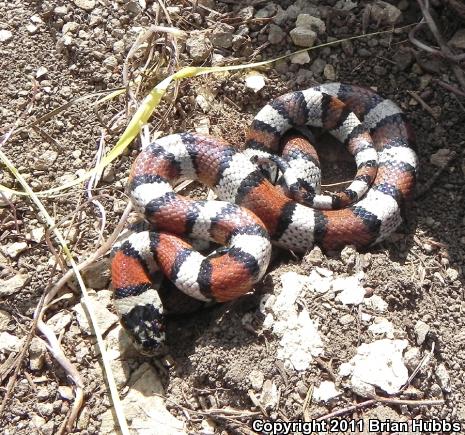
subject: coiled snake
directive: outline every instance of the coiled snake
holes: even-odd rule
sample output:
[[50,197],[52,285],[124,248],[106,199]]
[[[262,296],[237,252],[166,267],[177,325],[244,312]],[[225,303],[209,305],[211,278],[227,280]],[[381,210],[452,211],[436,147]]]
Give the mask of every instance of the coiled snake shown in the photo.
[[[135,207],[143,213],[152,230],[132,234],[114,248],[111,268],[116,308],[126,329],[139,349],[146,353],[156,353],[164,344],[163,309],[157,292],[151,282],[151,273],[158,268],[181,290],[190,296],[205,301],[227,301],[246,293],[263,277],[270,259],[271,243],[294,251],[305,252],[317,244],[327,250],[339,249],[349,244],[362,248],[380,242],[395,230],[402,221],[401,213],[412,193],[416,177],[417,157],[412,148],[413,134],[401,110],[391,101],[382,98],[372,91],[361,87],[337,83],[331,83],[281,96],[264,107],[256,116],[248,132],[245,151],[240,151],[220,139],[187,133],[175,134],[158,139],[144,149],[133,164],[129,179],[129,191]],[[323,128],[344,144],[355,158],[357,173],[352,183],[343,191],[328,195],[319,193],[319,162],[313,147],[298,139],[288,141],[280,158],[276,156],[280,149],[280,139],[288,129],[304,125]],[[173,185],[182,178],[195,179],[211,187],[221,201],[194,200],[174,193]],[[194,249],[187,238],[197,238],[213,241],[225,247],[206,257]],[[277,167],[281,174],[276,187],[268,180]]]

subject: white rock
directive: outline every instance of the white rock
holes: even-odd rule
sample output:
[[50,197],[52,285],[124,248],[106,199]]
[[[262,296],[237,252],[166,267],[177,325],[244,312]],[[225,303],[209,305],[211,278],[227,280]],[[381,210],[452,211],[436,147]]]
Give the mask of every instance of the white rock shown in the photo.
[[340,293],[336,296],[336,300],[339,300],[342,304],[347,305],[358,305],[363,302],[365,295],[365,290],[361,284],[361,280],[363,277],[363,273],[359,273],[352,276],[335,278],[332,283],[332,288],[334,292],[338,292]]
[[16,242],[8,244],[2,248],[2,250],[5,254],[6,255],[12,258],[18,257],[17,256],[28,248],[28,244],[25,242]]
[[59,386],[58,388],[58,392],[61,398],[71,401],[74,397],[72,388],[68,386]]
[[56,15],[61,16],[65,16],[68,12],[68,6],[66,5],[62,5],[64,6],[59,6],[55,7],[54,12]]
[[325,293],[330,291],[333,280],[332,275],[332,271],[326,270],[326,271],[331,273],[329,275],[325,275],[324,268],[313,268],[309,276],[310,284],[311,289],[319,293]]
[[8,296],[13,294],[19,291],[25,287],[31,278],[25,274],[18,274],[7,280],[0,280],[0,296]]
[[4,353],[5,352],[9,353],[12,352],[19,352],[21,345],[21,340],[17,337],[7,332],[1,332],[0,335],[0,352]]
[[52,328],[55,333],[58,334],[66,328],[72,321],[73,317],[71,313],[67,311],[63,310],[60,310],[47,321],[47,325]]
[[339,318],[339,323],[341,323],[343,325],[347,325],[351,323],[355,320],[354,316],[350,314],[345,314]]
[[366,307],[375,311],[380,312],[385,312],[388,307],[388,303],[384,301],[381,297],[377,295],[374,295],[369,298],[365,298],[363,302]]
[[253,71],[246,76],[245,81],[246,87],[250,88],[251,89],[255,92],[257,92],[262,89],[265,85],[265,79],[263,75],[257,72]]
[[320,385],[314,388],[313,393],[313,399],[320,402],[327,402],[334,398],[339,397],[342,393],[336,389],[334,382],[328,381],[322,381]]
[[272,381],[267,379],[264,383],[263,388],[262,395],[261,393],[260,401],[266,410],[273,410],[277,407],[279,399],[278,390],[276,384]]
[[420,345],[424,343],[426,336],[428,333],[430,329],[429,325],[424,322],[420,320],[418,320],[415,325],[414,330],[417,337],[417,344]]
[[292,272],[286,272],[281,275],[282,288],[278,294],[267,297],[264,306],[264,312],[267,313],[263,325],[264,329],[271,329],[280,339],[277,355],[277,358],[283,360],[286,367],[298,370],[306,370],[315,356],[320,356],[323,352],[323,344],[318,329],[318,324],[311,319],[308,312],[304,307],[300,312],[295,303],[300,294],[308,287],[311,281],[309,277]]
[[96,2],[95,4],[95,0],[74,0],[74,4],[78,7],[88,12],[92,11],[94,9]]
[[41,78],[45,77],[48,73],[48,69],[44,66],[39,66],[41,67],[37,68],[36,74],[36,78],[40,79]]
[[459,273],[456,269],[450,268],[449,267],[446,271],[446,274],[450,281],[454,281],[458,279]]
[[106,57],[105,58],[103,61],[103,65],[107,67],[109,69],[113,69],[117,67],[118,65],[118,60],[115,55],[111,55]]
[[0,30],[0,43],[7,42],[12,39],[13,35],[11,31],[7,30]]
[[73,33],[77,32],[79,28],[79,24],[78,23],[73,21],[68,21],[70,22],[65,23],[62,28],[62,34],[64,35],[70,33],[70,34]]
[[440,363],[436,369],[436,373],[435,373],[438,380],[438,382],[440,386],[444,392],[449,393],[451,392],[451,382],[449,373],[444,363]]
[[201,117],[203,118],[199,118],[197,122],[196,121],[195,130],[196,132],[205,135],[209,135],[210,133],[210,128],[211,124],[210,123],[210,119],[207,117]]
[[394,325],[389,321],[385,318],[375,318],[373,324],[368,327],[368,330],[374,335],[381,335],[387,338],[394,338]]
[[340,372],[341,376],[351,376],[351,385],[356,393],[368,397],[375,392],[374,386],[381,388],[388,394],[396,394],[408,379],[408,372],[403,362],[402,354],[408,343],[406,340],[398,340],[382,339],[368,344],[363,344],[358,347],[356,355],[347,363],[343,363],[340,367]]
[[30,235],[30,240],[31,240],[37,243],[40,243],[43,239],[45,235],[45,228],[41,226],[40,227],[34,228],[31,230]]
[[36,414],[33,414],[29,416],[29,422],[28,427],[32,432],[33,433],[44,433],[42,432],[43,426],[47,423],[44,418]]
[[36,161],[34,165],[36,169],[41,170],[51,170],[51,168],[53,164],[56,160],[58,156],[58,153],[54,150],[47,150],[42,153],[42,154]]
[[31,34],[33,34],[37,32],[38,28],[39,27],[31,23],[25,26],[26,30]]

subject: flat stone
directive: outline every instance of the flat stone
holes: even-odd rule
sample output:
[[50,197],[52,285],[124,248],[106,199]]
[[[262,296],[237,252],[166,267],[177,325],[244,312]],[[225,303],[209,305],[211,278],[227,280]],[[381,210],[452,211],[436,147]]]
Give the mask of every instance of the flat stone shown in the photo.
[[0,41],[1,43],[10,41],[12,39],[13,35],[13,34],[11,31],[7,30],[0,30]]
[[342,394],[342,392],[337,389],[333,381],[322,381],[320,385],[315,387],[313,391],[313,395],[312,399],[313,399],[319,402],[328,402]]
[[74,4],[78,7],[88,12],[92,11],[95,7],[96,3],[95,0],[74,0]]
[[[156,428],[156,432],[165,435],[184,435],[188,433],[184,430],[184,423],[177,419],[166,409],[163,397],[164,391],[159,376],[154,368],[145,362],[133,375],[131,378],[130,388],[128,393],[122,401],[126,416],[130,424],[129,426],[138,433],[145,434],[154,433],[154,428]],[[99,433],[103,435],[115,434],[114,420],[111,409],[102,414],[102,422]]]
[[0,296],[8,296],[13,294],[19,291],[24,288],[27,283],[29,282],[30,278],[27,274],[17,274],[11,278],[4,280],[0,280]]
[[396,64],[399,70],[404,71],[411,66],[414,60],[414,58],[411,51],[409,50],[400,50],[393,56],[393,60]]
[[301,27],[310,29],[319,34],[324,34],[326,31],[326,26],[324,21],[317,17],[312,16],[308,14],[299,14],[296,21],[296,28]]
[[302,27],[296,27],[295,29],[291,30],[290,35],[293,42],[296,46],[305,47],[311,47],[314,45],[317,35],[313,30]]
[[[113,313],[108,310],[105,305],[100,302],[94,297],[89,297],[91,305],[91,308],[95,316],[97,323],[101,330],[102,335],[116,323],[118,322],[118,317]],[[88,319],[82,303],[80,303],[74,307],[77,316],[77,320],[82,331],[90,336],[93,333]]]
[[55,7],[54,12],[56,15],[61,16],[65,16],[68,12],[68,6],[66,5],[61,5],[63,6],[59,6]]
[[305,64],[310,62],[310,56],[307,51],[299,53],[298,53],[292,56],[291,57],[290,59],[291,63],[301,65]]
[[16,257],[25,250],[27,249],[28,245],[26,242],[16,242],[8,244],[2,248],[2,250],[5,254],[6,255],[12,258]]
[[31,240],[37,243],[40,243],[43,239],[45,235],[45,228],[41,226],[39,227],[33,228],[30,232],[29,236],[30,240]]

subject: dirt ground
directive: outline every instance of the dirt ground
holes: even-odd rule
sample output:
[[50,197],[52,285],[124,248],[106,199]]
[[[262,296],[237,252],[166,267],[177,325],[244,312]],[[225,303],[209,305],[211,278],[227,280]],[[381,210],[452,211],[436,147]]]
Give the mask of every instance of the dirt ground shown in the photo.
[[[168,429],[161,425],[141,429],[130,423],[133,433],[253,433],[251,423],[254,418],[310,421],[367,400],[355,394],[338,374],[340,365],[354,356],[359,345],[376,339],[362,320],[362,311],[389,320],[394,326],[394,339],[406,339],[418,357],[432,356],[411,381],[411,386],[392,403],[377,403],[342,414],[347,419],[377,418],[398,421],[442,419],[461,422],[465,431],[465,284],[465,94],[442,87],[438,80],[459,87],[450,63],[439,57],[432,57],[409,42],[409,28],[315,49],[303,64],[288,59],[261,71],[266,85],[257,92],[246,85],[244,71],[185,80],[166,99],[150,121],[151,134],[193,131],[201,126],[239,146],[254,115],[267,101],[288,91],[330,81],[339,81],[371,87],[397,103],[407,114],[416,133],[419,162],[418,197],[408,210],[406,222],[385,242],[363,253],[320,255],[316,251],[302,258],[276,248],[267,274],[254,293],[233,302],[169,318],[167,334],[170,354],[159,361],[144,357],[124,347],[124,338],[117,338],[116,381],[122,398],[129,396],[144,370],[161,379],[167,410],[181,422]],[[6,134],[19,119],[19,128],[1,148],[35,191],[56,187],[81,175],[93,167],[103,131],[106,152],[116,143],[129,119],[124,97],[94,108],[90,100],[81,101],[32,125],[34,121],[78,97],[123,86],[122,72],[125,58],[141,30],[155,23],[178,27],[189,34],[197,30],[205,61],[179,41],[177,66],[245,63],[273,58],[297,50],[289,35],[300,12],[320,17],[327,27],[318,34],[317,44],[392,28],[391,18],[366,11],[378,1],[314,1],[252,2],[172,0],[167,2],[80,0],[69,2],[0,0],[0,134]],[[7,434],[59,434],[73,404],[72,382],[44,345],[42,333],[28,343],[33,315],[44,291],[69,268],[57,261],[47,245],[39,212],[30,200],[13,195],[0,206],[0,335],[0,399],[0,432]],[[387,310],[381,314],[332,302],[327,310],[313,294],[305,294],[301,302],[317,320],[325,351],[304,371],[293,370],[276,357],[280,342],[263,327],[264,316],[260,308],[261,297],[280,288],[282,274],[291,270],[307,276],[316,267],[327,269],[340,277],[364,271],[364,287],[387,302]],[[61,289],[64,296],[46,310],[45,320],[59,337],[64,353],[79,371],[84,382],[84,404],[72,432],[81,434],[114,433],[109,395],[94,338],[83,320],[79,288],[73,282]],[[79,263],[101,246],[102,210],[89,202],[83,185],[41,199],[69,242]],[[95,192],[106,213],[102,238],[110,236],[127,203],[125,188],[129,167],[141,148],[138,139],[108,167]],[[107,344],[121,333],[109,295],[108,255],[84,276],[94,298],[102,306]],[[433,4],[433,16],[447,42],[465,23],[443,0]],[[341,151],[322,157],[325,184],[341,180],[350,163],[333,160]],[[400,14],[396,27],[420,22],[422,14],[415,1],[390,2]],[[309,401],[313,387],[325,380],[333,380],[343,394],[328,403]],[[0,184],[20,191],[21,187],[5,167],[0,168]],[[161,36],[153,57],[177,54]],[[150,79],[152,86],[167,74],[170,65],[162,65]],[[427,31],[419,31],[419,37],[431,46],[437,45]],[[142,55],[129,62],[130,67],[147,61]],[[436,180],[438,167],[449,158],[447,166]],[[13,382],[15,363],[26,349]],[[203,194],[202,188],[190,186],[192,195]],[[418,320],[427,335],[419,340]],[[278,399],[266,399],[266,389]],[[11,290],[13,277],[20,282]]]

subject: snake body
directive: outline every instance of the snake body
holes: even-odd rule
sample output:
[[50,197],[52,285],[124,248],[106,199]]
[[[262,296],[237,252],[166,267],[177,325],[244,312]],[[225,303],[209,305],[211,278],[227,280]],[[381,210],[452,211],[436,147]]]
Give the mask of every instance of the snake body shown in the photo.
[[[152,274],[158,268],[182,291],[199,300],[229,301],[250,290],[264,275],[270,258],[272,243],[297,252],[305,252],[316,244],[327,250],[334,250],[350,244],[362,248],[382,241],[398,227],[402,220],[402,212],[413,191],[416,176],[417,158],[412,148],[414,141],[412,130],[398,106],[368,89],[351,85],[332,83],[284,95],[272,101],[256,114],[248,133],[245,150],[240,151],[220,139],[188,133],[175,134],[158,139],[144,149],[133,164],[129,178],[129,192],[136,208],[143,213],[151,226],[150,230],[131,234],[113,249],[112,276],[116,308],[123,324],[137,346],[145,353],[153,353],[163,347],[164,331],[162,304],[152,282]],[[319,162],[313,147],[298,139],[289,140],[282,157],[275,157],[280,150],[281,137],[292,127],[304,125],[323,128],[344,144],[355,158],[357,173],[352,183],[343,191],[329,195],[319,193]],[[176,194],[173,185],[182,178],[195,179],[213,188],[220,201],[195,200]],[[225,247],[206,257],[195,250],[187,238],[211,240]],[[269,181],[274,167],[279,169],[281,174],[277,187]]]

